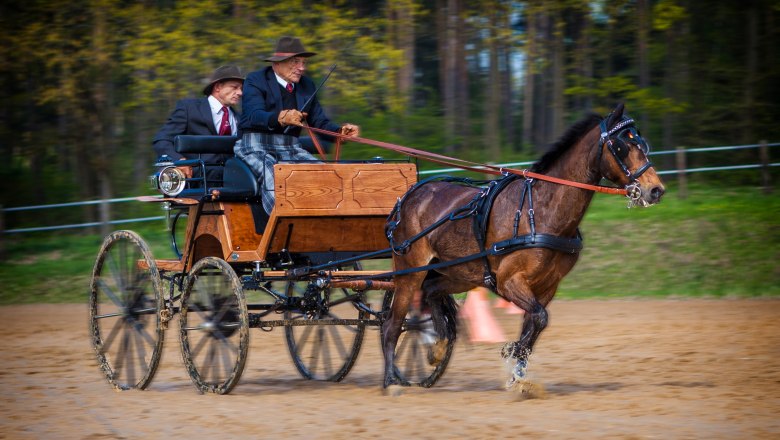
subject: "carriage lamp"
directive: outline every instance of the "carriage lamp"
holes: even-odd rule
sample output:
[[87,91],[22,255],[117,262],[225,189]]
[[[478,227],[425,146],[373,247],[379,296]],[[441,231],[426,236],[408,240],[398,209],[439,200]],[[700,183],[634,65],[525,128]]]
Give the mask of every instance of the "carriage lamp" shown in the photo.
[[186,176],[182,170],[174,166],[168,166],[163,168],[160,172],[152,177],[152,183],[154,187],[167,197],[174,197],[180,194],[184,190],[186,183]]

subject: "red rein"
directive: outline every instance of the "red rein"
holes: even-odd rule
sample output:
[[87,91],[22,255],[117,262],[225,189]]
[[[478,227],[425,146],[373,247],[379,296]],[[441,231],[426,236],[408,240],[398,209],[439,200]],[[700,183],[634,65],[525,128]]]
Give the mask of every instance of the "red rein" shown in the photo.
[[347,140],[374,146],[404,154],[411,157],[416,157],[436,163],[459,168],[470,171],[498,175],[509,173],[521,176],[579,188],[602,193],[627,196],[627,190],[623,188],[618,188],[587,184],[544,175],[524,170],[519,170],[508,168],[503,168],[485,164],[481,164],[402,146],[395,144],[353,136],[351,137],[328,131],[308,126],[304,126],[309,132],[320,155],[324,160],[325,154],[314,134],[319,133],[336,138],[336,148],[334,154],[338,161],[342,141]]

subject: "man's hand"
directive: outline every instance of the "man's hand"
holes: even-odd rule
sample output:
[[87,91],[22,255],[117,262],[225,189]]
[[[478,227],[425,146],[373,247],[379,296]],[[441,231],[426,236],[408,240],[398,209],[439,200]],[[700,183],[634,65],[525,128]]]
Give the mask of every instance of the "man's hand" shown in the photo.
[[[181,167],[176,167],[183,172],[186,178],[192,178],[192,167],[190,166],[185,166]],[[187,160],[187,158],[183,157],[178,160]]]
[[190,166],[186,166],[182,167],[176,167],[180,170],[181,170],[186,178],[192,178],[192,167]]
[[339,133],[346,136],[355,137],[359,136],[360,132],[360,130],[359,126],[352,124],[347,123],[342,126]]
[[302,126],[302,121],[306,119],[307,114],[294,109],[292,110],[282,110],[279,115],[278,121],[282,127],[290,125],[298,126]]

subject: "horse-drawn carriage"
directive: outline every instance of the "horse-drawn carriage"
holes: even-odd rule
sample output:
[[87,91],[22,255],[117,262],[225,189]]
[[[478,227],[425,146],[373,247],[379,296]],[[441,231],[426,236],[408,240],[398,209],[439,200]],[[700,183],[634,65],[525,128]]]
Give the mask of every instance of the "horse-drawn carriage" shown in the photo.
[[[506,344],[501,355],[515,362],[508,388],[523,382],[532,347],[547,323],[547,308],[560,282],[575,264],[582,245],[578,227],[595,191],[627,195],[630,205],[647,206],[659,202],[665,189],[648,159],[649,148],[621,105],[605,119],[592,115],[573,126],[530,171],[500,169],[364,139],[356,140],[437,161],[499,175],[503,178],[478,184],[455,180],[417,182],[416,166],[412,162],[360,161],[329,163],[279,163],[274,170],[276,199],[270,218],[263,216],[259,182],[244,162],[233,157],[224,164],[222,183],[207,182],[207,166],[197,159],[170,163],[157,174],[155,183],[165,197],[144,200],[165,203],[172,214],[171,238],[178,260],[155,260],[145,242],[132,231],[117,231],[105,238],[93,270],[90,300],[90,329],[98,361],[110,384],[119,389],[146,388],[157,370],[165,332],[172,318],[178,314],[182,359],[193,382],[201,392],[228,393],[239,381],[247,358],[250,328],[284,328],[285,339],[297,370],[304,378],[338,381],[345,377],[355,362],[367,328],[381,327],[385,386],[432,386],[446,370],[456,338],[456,306],[450,295],[483,285],[525,310],[519,340]],[[231,152],[234,138],[178,137],[176,149],[186,155]],[[392,272],[363,268],[378,260],[392,258]],[[184,243],[176,242],[178,219],[187,216]],[[195,167],[200,178],[187,178],[181,167]],[[617,189],[597,185],[603,177],[617,184]]]
[[[390,277],[376,278],[387,270],[364,270],[362,264],[391,256],[387,252],[374,253],[388,247],[383,224],[397,200],[417,181],[416,165],[408,161],[388,162],[379,159],[333,163],[282,163],[275,166],[276,204],[265,225],[257,214],[262,189],[246,164],[236,157],[225,162],[222,183],[217,187],[203,177],[187,178],[181,167],[194,167],[205,177],[208,165],[196,159],[166,165],[154,178],[164,198],[148,197],[143,200],[165,204],[171,215],[171,244],[179,258],[170,260],[155,259],[143,239],[132,231],[117,231],[106,237],[93,270],[90,303],[91,334],[99,363],[109,382],[118,389],[147,388],[157,369],[166,329],[174,315],[179,315],[179,336],[183,361],[192,380],[201,392],[227,393],[236,385],[244,369],[249,343],[249,328],[284,328],[288,348],[298,371],[304,378],[340,381],[350,371],[360,350],[366,328],[379,326],[394,294]],[[406,328],[405,360],[398,373],[413,383],[431,386],[445,369],[455,339],[437,337],[430,318],[411,312]],[[179,135],[175,148],[184,155],[231,152],[234,138]],[[427,362],[427,354],[439,339],[445,339],[444,350],[434,365]],[[184,243],[176,243],[180,218],[187,218]],[[316,270],[299,270],[321,266]]]

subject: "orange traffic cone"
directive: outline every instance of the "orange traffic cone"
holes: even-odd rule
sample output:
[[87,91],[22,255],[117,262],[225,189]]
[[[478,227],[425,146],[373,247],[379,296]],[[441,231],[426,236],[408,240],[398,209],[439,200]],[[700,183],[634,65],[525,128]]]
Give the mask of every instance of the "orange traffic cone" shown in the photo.
[[487,297],[487,289],[479,287],[469,291],[465,302],[460,310],[460,315],[468,325],[470,338],[472,342],[505,342],[506,338],[502,330],[493,316],[489,307],[490,300]]
[[505,309],[505,314],[523,314],[524,311],[514,304],[500,297],[499,297],[495,303],[494,308],[500,308]]

